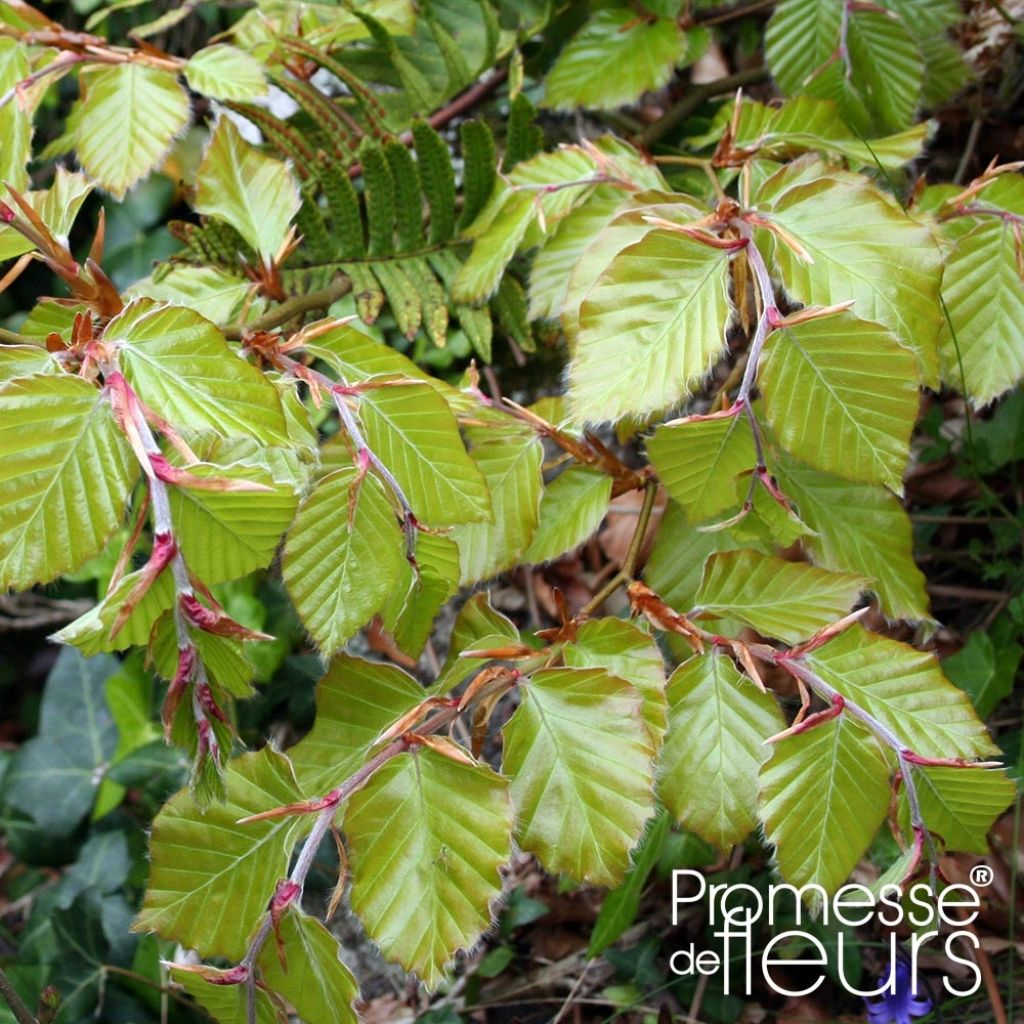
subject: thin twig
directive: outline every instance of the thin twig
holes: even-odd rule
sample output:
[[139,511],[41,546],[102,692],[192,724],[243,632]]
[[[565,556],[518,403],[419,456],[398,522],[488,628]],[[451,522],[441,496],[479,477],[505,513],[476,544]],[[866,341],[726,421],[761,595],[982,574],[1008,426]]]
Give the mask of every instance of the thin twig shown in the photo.
[[239,340],[247,333],[271,330],[308,312],[327,308],[350,291],[352,287],[351,279],[341,275],[325,288],[291,298],[262,316],[248,323],[238,323],[227,326],[223,332],[226,337],[233,340]]
[[729,94],[740,88],[765,81],[769,76],[768,69],[764,66],[743,70],[712,82],[694,85],[660,118],[647,127],[636,137],[635,142],[642,147],[649,147],[684,121],[705,102],[718,96]]
[[39,1024],[36,1018],[28,1008],[14,988],[4,971],[0,968],[0,995],[11,1010],[18,1024]]

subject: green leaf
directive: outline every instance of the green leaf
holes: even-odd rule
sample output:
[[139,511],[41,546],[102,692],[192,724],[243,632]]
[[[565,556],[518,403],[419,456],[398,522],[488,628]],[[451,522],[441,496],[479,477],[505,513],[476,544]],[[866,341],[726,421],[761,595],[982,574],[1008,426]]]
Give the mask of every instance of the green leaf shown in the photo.
[[236,229],[267,264],[274,258],[300,205],[299,191],[292,173],[287,165],[263,154],[245,142],[229,118],[221,117],[196,175],[196,212],[219,218]]
[[[986,836],[999,815],[1015,801],[1016,787],[1003,769],[944,767],[925,766],[913,769],[923,819],[928,829],[942,839],[946,850],[987,854],[991,851]],[[902,801],[903,819],[908,820],[905,796]]]
[[596,957],[618,939],[635,920],[639,912],[641,896],[648,877],[661,856],[665,839],[670,829],[670,816],[663,811],[658,816],[650,821],[644,835],[633,852],[633,860],[622,885],[606,894],[593,928],[587,950],[588,960]]
[[430,636],[434,620],[445,603],[454,595],[458,588],[460,572],[458,547],[449,537],[421,532],[417,537],[416,555],[419,571],[419,578],[407,562],[403,568],[402,575],[381,613],[383,625],[392,635],[399,648],[412,657],[418,657]]
[[76,138],[76,149],[83,169],[119,200],[140,180],[156,169],[167,154],[173,140],[188,124],[190,113],[188,97],[174,74],[133,61],[84,71],[80,74],[81,96]]
[[222,44],[216,44],[203,48],[192,55],[184,65],[184,74],[190,86],[194,91],[222,100],[247,101],[266,95],[267,85],[262,66],[253,56],[235,47]]
[[965,646],[955,654],[943,660],[942,667],[947,677],[959,688],[968,694],[979,716],[985,719],[1002,700],[1011,694],[1015,677],[1024,649],[1017,643],[1002,641],[997,648],[989,634],[976,631],[971,633]]
[[316,689],[317,713],[312,730],[289,751],[302,793],[318,797],[343,782],[365,762],[371,749],[382,732],[425,696],[423,688],[406,673],[394,666],[365,660],[342,652],[334,659]]
[[[83,204],[94,188],[83,174],[70,172],[58,165],[51,188],[29,192],[23,197],[30,207],[35,211],[57,241],[66,245],[74,223]],[[31,242],[12,227],[5,225],[0,228],[0,259],[11,258],[36,249]],[[78,310],[58,306],[52,311],[61,310],[62,315],[57,323],[51,325],[50,330],[65,331],[70,327]],[[35,324],[39,319],[31,314],[20,332],[32,336],[46,337]]]
[[577,880],[612,886],[621,881],[629,865],[629,851],[642,834],[644,824],[653,812],[652,744],[642,718],[642,697],[634,686],[600,669],[561,668],[538,671],[521,689],[522,702],[504,729],[503,772],[512,777],[512,795],[516,810],[516,836],[521,848],[537,855],[549,872],[564,872]]
[[[783,880],[796,886],[819,885],[830,895],[844,882],[864,853],[885,816],[890,802],[889,770],[876,741],[845,715],[778,742],[760,774],[761,816],[767,840],[776,847],[776,861]],[[808,901],[812,908],[821,905],[821,894],[810,892]]]
[[226,771],[226,799],[200,806],[187,791],[181,791],[167,802],[155,819],[150,844],[150,874],[143,905],[132,930],[156,932],[161,938],[176,941],[206,957],[221,956],[237,961],[245,954],[250,934],[267,907],[277,880],[286,875],[289,853],[304,823],[290,816],[241,824],[239,818],[294,802],[298,789],[288,758],[269,747],[233,760]]
[[911,523],[899,500],[882,488],[848,481],[790,462],[772,467],[785,494],[798,508],[801,517],[814,532],[802,541],[816,564],[829,569],[851,573],[865,577],[878,597],[883,613],[890,617],[924,621],[930,619],[925,579],[913,560],[913,540]]
[[[930,228],[912,218],[866,180],[847,175],[842,178],[820,177],[807,183],[794,185],[771,202],[770,217],[802,244],[814,262],[806,263],[783,242],[776,242],[776,258],[787,293],[803,303],[825,306],[853,299],[856,316],[883,324],[916,353],[924,384],[931,386],[937,382],[938,361],[935,347],[940,323],[938,291],[942,271],[940,254]],[[770,193],[774,185],[771,178],[762,190]]]
[[751,471],[757,461],[752,434],[745,418],[738,409],[735,414],[675,421],[658,428],[647,442],[648,455],[668,493],[685,511],[691,521],[700,522],[737,505],[737,483],[740,475]]
[[169,499],[177,538],[188,565],[205,583],[212,584],[240,577],[267,566],[272,559],[280,539],[293,519],[299,498],[292,488],[276,482],[267,470],[243,463],[227,466],[199,463],[188,466],[188,472],[197,477],[250,481],[272,489],[261,492],[201,490],[183,486],[170,488]]
[[884,484],[902,495],[902,479],[909,455],[909,443],[919,406],[914,354],[883,326],[859,319],[849,311],[779,329],[769,336],[760,362],[758,379],[766,418],[781,444],[794,456],[816,468],[868,483]]
[[770,750],[763,741],[786,727],[777,702],[744,677],[726,655],[715,652],[689,659],[674,672],[668,684],[669,731],[658,769],[658,796],[679,822],[724,852],[745,839],[757,824],[758,773]]
[[444,693],[448,692],[486,663],[488,659],[466,658],[461,656],[463,652],[478,649],[485,649],[521,642],[519,632],[508,618],[490,606],[489,592],[485,591],[471,596],[460,609],[449,640],[447,656],[432,691]]
[[513,428],[478,427],[466,431],[472,445],[470,454],[483,476],[491,496],[492,521],[457,525],[450,534],[459,547],[462,584],[472,583],[495,575],[516,564],[530,543],[536,529],[542,492],[541,464],[543,457],[542,445],[533,433]]
[[568,667],[602,669],[633,685],[643,698],[642,714],[654,748],[659,747],[667,725],[667,709],[665,693],[665,669],[662,655],[654,639],[631,623],[610,617],[585,622],[578,630],[575,639],[563,648],[563,660]]
[[273,992],[283,997],[305,1024],[357,1024],[358,1017],[352,1005],[358,994],[358,985],[350,970],[340,959],[337,940],[320,922],[293,907],[288,909],[280,925],[280,936],[286,955],[286,966],[282,965],[273,943],[265,944],[258,961],[264,981]]
[[13,380],[0,387],[0,587],[22,590],[75,570],[100,551],[120,524],[139,468],[127,441],[118,428],[110,405],[99,389],[82,378],[66,375],[38,375]]
[[[246,987],[238,984],[224,984],[209,980],[196,973],[177,966],[170,966],[169,971],[171,979],[186,990],[212,1019],[220,1024],[249,1024]],[[255,993],[255,1024],[280,1024],[278,1013],[269,995],[257,987]],[[214,978],[226,972],[205,966],[204,970]]]
[[512,809],[506,781],[484,766],[461,764],[428,749],[389,760],[351,799],[344,820],[352,877],[351,906],[385,956],[418,973],[430,990],[444,979],[444,967],[458,949],[471,947],[492,922],[491,904],[502,894],[499,868],[511,858]]
[[569,391],[574,417],[579,421],[608,421],[660,411],[680,401],[704,377],[723,351],[725,330],[731,312],[727,292],[729,258],[725,251],[668,231],[653,230],[640,241],[619,252],[582,302],[575,354],[569,369]]
[[529,547],[523,557],[524,561],[534,564],[553,560],[581,545],[598,529],[607,511],[611,495],[612,479],[605,473],[582,466],[573,466],[563,472],[545,487],[540,507],[538,528]]
[[57,370],[57,364],[52,355],[46,349],[36,345],[24,345],[16,344],[0,346],[0,380],[5,382],[13,378],[52,373]]
[[[29,180],[26,166],[31,156],[31,146],[33,130],[31,112],[23,109],[19,100],[7,103],[0,113],[0,138],[4,138],[4,145],[0,153],[0,180],[21,191],[28,190]],[[29,50],[19,39],[7,37],[0,39],[0,96],[13,89],[30,75]]]
[[374,614],[380,611],[400,577],[403,560],[403,538],[394,512],[383,486],[371,472],[359,484],[350,528],[350,500],[359,475],[355,467],[336,471],[323,478],[301,506],[286,540],[282,570],[286,587],[304,624],[324,654],[332,655]]
[[809,637],[823,627],[847,615],[865,584],[860,577],[826,571],[804,563],[792,562],[750,550],[741,550],[712,554],[705,564],[703,577],[696,599],[697,607],[705,616],[734,618],[768,636],[794,643]]
[[[128,293],[133,296],[143,296],[166,303],[176,303],[187,306],[197,313],[219,325],[229,323],[239,315],[252,286],[244,277],[232,275],[215,266],[184,266],[170,265],[169,271],[160,275],[157,281],[152,276],[134,283]],[[249,305],[250,313],[258,314],[264,304],[257,300]]]
[[940,341],[944,379],[965,392],[978,405],[988,404],[1024,378],[1024,293],[1018,261],[1018,244],[1013,223],[999,218],[986,218],[970,231],[956,239],[946,258],[942,295],[950,319],[944,323]]
[[119,661],[108,655],[87,659],[75,650],[66,648],[61,651],[48,677],[43,694],[38,734],[19,748],[4,779],[4,797],[7,802],[28,814],[41,830],[53,836],[68,836],[90,811],[103,776],[102,769],[112,756],[117,742],[117,730],[105,701],[105,683],[120,667]]
[[785,93],[807,92],[819,97],[836,101],[845,119],[860,132],[896,131],[907,126],[913,119],[919,100],[924,73],[924,62],[909,29],[890,13],[870,7],[853,7],[846,12],[828,0],[785,0],[777,6],[765,32],[765,51],[774,79]]
[[967,696],[946,679],[934,654],[920,651],[855,625],[806,657],[807,663],[845,698],[856,703],[899,737],[912,752],[925,757],[986,757],[998,751],[975,713]]
[[271,444],[288,442],[288,431],[277,390],[262,373],[237,355],[227,344],[215,326],[200,315],[181,306],[167,305],[144,298],[131,302],[107,327],[103,338],[116,347],[122,372],[148,406],[178,429],[211,430],[223,437],[246,436]]
[[427,383],[381,387],[361,394],[359,405],[359,415],[370,447],[397,479],[408,499],[418,520],[428,526],[445,527],[460,523],[479,522],[488,518],[490,509],[488,490],[481,472],[466,452],[455,417],[442,396]]
[[578,107],[613,109],[635,101],[645,92],[664,87],[686,51],[686,37],[673,18],[644,19],[634,8],[624,4],[597,11],[559,54],[545,81],[545,104],[557,109],[572,110]]

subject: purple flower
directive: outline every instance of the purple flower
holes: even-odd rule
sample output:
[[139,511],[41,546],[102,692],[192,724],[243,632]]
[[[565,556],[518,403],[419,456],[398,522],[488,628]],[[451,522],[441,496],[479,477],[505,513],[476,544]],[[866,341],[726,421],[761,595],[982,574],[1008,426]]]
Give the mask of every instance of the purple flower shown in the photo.
[[869,1024],[912,1024],[913,1018],[924,1016],[932,1010],[931,1000],[926,996],[915,996],[912,990],[912,974],[910,962],[904,956],[899,956],[891,964],[885,979],[885,987],[889,989],[892,978],[892,972],[896,972],[894,990],[883,994],[879,1002],[866,1002]]

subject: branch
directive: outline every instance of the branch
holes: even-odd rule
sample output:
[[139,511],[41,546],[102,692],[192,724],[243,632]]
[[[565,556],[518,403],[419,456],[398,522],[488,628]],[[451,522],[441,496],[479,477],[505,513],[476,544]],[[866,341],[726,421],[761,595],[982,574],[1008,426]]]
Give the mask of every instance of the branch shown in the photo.
[[694,85],[660,118],[642,131],[634,140],[639,146],[648,148],[684,121],[704,103],[710,99],[733,92],[737,89],[765,81],[769,76],[768,69],[764,66],[744,70],[709,83]]
[[11,1010],[18,1024],[40,1024],[17,993],[4,971],[0,968],[0,995]]
[[291,298],[260,317],[248,323],[235,323],[224,328],[223,333],[226,338],[237,341],[247,334],[271,330],[305,313],[330,307],[335,301],[348,293],[352,287],[351,279],[341,275],[325,288]]

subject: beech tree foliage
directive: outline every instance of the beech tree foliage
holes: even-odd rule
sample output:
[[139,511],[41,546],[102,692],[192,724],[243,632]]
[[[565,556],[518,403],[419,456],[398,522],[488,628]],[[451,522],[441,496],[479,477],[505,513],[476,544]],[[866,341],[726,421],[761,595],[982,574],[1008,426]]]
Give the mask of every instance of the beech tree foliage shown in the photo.
[[[9,276],[40,260],[56,280],[0,355],[0,584],[21,591],[104,562],[106,597],[52,638],[63,646],[38,736],[17,756],[8,780],[13,805],[69,831],[82,816],[75,786],[110,808],[157,735],[117,712],[118,655],[139,648],[164,682],[163,738],[190,756],[192,782],[163,806],[149,838],[150,876],[135,928],[197,951],[204,963],[173,968],[173,977],[223,1024],[270,1019],[288,1004],[309,1024],[353,1021],[356,987],[329,932],[299,904],[315,850],[332,832],[345,850],[343,888],[373,943],[430,987],[489,927],[514,848],[575,881],[617,887],[658,808],[723,851],[761,829],[783,881],[836,889],[887,819],[903,850],[898,881],[927,874],[943,849],[984,849],[984,834],[1015,792],[967,695],[946,679],[935,656],[860,623],[867,607],[928,633],[933,623],[901,496],[923,389],[953,388],[979,408],[1024,378],[1024,183],[1016,165],[995,165],[965,185],[915,183],[908,170],[930,140],[925,111],[962,86],[967,70],[947,31],[959,17],[955,2],[780,0],[763,40],[778,103],[727,97],[689,157],[659,162],[623,132],[544,148],[533,101],[555,110],[615,110],[664,85],[711,43],[700,2],[583,3],[570,33],[546,2],[369,0],[343,5],[257,0],[226,35],[190,56],[164,53],[146,40],[189,14],[184,4],[121,44],[102,36],[104,8],[87,31],[69,31],[20,0],[0,6],[0,252]],[[313,730],[288,749],[239,750],[232,723],[273,637],[232,596],[232,580],[276,573],[323,664]],[[174,225],[181,252],[123,291],[104,272],[104,222],[82,253],[67,241],[90,191],[121,199],[157,169],[197,116],[206,138],[185,193],[195,215]],[[488,582],[515,567],[550,562],[586,542],[617,496],[640,495],[635,535],[622,564],[587,606],[541,632],[522,631],[489,603]],[[539,341],[565,365],[565,391],[528,407],[497,400],[480,376],[499,346],[512,345],[530,367]],[[428,686],[399,666],[358,656],[345,646],[371,621],[404,656],[419,659],[443,606],[459,607],[446,660]],[[60,138],[36,153],[32,119],[59,79],[76,80],[77,97]],[[389,343],[407,339],[420,355],[460,344],[474,356],[460,380],[436,374]],[[562,48],[528,98],[520,47],[549,32]],[[507,77],[508,113],[499,140],[471,103]],[[780,669],[803,694],[795,719],[764,679]],[[621,587],[629,596],[629,618],[600,617],[605,599]],[[641,547],[656,505],[667,505],[645,562]],[[101,730],[79,709],[112,700]],[[51,738],[64,718],[82,741]],[[265,99],[289,96],[291,115]],[[29,172],[57,158],[51,177]]]

